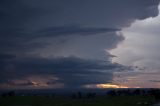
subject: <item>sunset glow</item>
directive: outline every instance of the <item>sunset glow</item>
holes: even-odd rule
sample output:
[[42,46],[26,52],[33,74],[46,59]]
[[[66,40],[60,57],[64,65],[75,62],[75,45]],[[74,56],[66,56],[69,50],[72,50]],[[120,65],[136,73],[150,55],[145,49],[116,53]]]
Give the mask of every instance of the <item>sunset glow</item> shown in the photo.
[[96,87],[99,88],[129,88],[129,87],[121,85],[109,84],[97,84]]

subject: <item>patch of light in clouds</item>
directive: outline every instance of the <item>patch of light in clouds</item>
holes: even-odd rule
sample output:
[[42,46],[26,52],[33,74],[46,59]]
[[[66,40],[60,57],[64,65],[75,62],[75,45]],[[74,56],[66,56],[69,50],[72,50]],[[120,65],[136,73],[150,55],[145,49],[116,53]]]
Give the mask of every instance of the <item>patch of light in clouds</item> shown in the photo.
[[133,65],[143,67],[147,67],[148,65],[153,63],[153,67],[152,70],[155,66],[155,68],[159,68],[159,64],[158,63],[160,56],[158,51],[160,50],[160,46],[159,41],[160,37],[159,32],[160,34],[159,26],[160,28],[160,15],[154,18],[150,18],[143,20],[138,20],[134,23],[131,26],[131,27],[123,29],[122,32],[123,33],[125,37],[125,41],[121,44],[118,47],[118,48],[112,50],[109,52],[113,55],[116,55],[117,57],[113,59],[113,61],[124,64],[125,65]]
[[[133,23],[130,27],[126,28],[123,29],[122,32],[125,37],[125,40],[116,48],[110,51],[111,54],[117,56],[113,58],[113,62],[117,62],[121,64],[135,66],[140,68],[144,68],[144,70],[137,70],[131,74],[130,73],[114,73],[114,82],[128,86],[133,87],[137,86],[142,87],[148,87],[153,88],[151,87],[159,88],[160,86],[159,87],[160,64],[159,59],[160,61],[160,53],[159,55],[160,49],[160,45],[159,41],[160,37],[160,29],[159,31],[160,25],[160,15],[156,16],[158,17],[152,18],[148,18],[144,20],[138,20]],[[159,5],[159,9],[160,11],[160,7]]]

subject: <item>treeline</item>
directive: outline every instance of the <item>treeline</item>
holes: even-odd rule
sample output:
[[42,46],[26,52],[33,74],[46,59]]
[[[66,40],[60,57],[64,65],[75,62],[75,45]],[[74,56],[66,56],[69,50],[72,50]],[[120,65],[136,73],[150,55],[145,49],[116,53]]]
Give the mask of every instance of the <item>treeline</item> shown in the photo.
[[144,96],[153,96],[155,99],[160,100],[160,89],[133,89],[135,90],[131,89],[119,89],[121,90],[115,89],[117,90],[114,89],[109,91],[106,93],[106,95],[111,96],[141,96],[139,95]]
[[73,93],[71,96],[72,99],[80,99],[85,98],[92,99],[96,97],[98,95],[94,92],[83,93],[81,92],[76,92],[78,93]]
[[[160,100],[160,89],[113,89],[109,90],[105,92],[104,92],[103,96],[111,97],[112,96],[136,96],[140,95],[145,96],[153,96],[155,99]],[[95,92],[77,92],[70,94],[70,96],[69,97],[73,99],[79,99],[86,98],[90,99],[100,96],[100,94],[98,94]],[[22,94],[20,95],[19,95],[14,91],[10,91],[8,92],[2,93],[0,96],[3,97],[21,96],[26,96]],[[47,95],[35,94],[29,95],[32,96],[43,96],[55,98],[53,97],[57,96],[53,93],[48,93]]]

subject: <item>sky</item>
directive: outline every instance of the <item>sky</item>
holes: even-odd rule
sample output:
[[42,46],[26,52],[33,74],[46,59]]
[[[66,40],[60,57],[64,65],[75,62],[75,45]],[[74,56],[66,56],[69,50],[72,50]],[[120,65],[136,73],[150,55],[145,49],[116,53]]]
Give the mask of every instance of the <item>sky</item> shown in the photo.
[[65,89],[111,88],[109,87],[118,88],[151,88],[149,87],[156,88],[160,87],[159,54],[159,29],[160,24],[159,22],[160,18],[159,13],[159,4],[160,0],[80,0],[21,0],[0,0],[0,69],[0,89]]
[[[109,52],[118,57],[116,58],[114,58],[113,61],[120,63],[124,65],[128,65],[137,67],[139,69],[136,71],[134,71],[134,74],[130,74],[128,77],[128,73],[116,73],[116,76],[119,75],[123,76],[123,78],[118,78],[116,77],[115,79],[127,84],[134,86],[140,86],[152,88],[153,87],[159,88],[160,86],[160,77],[159,79],[160,71],[160,65],[159,61],[160,57],[159,50],[160,46],[159,39],[160,38],[159,36],[160,30],[159,32],[160,22],[160,15],[156,16],[158,17],[152,17],[142,20],[138,20],[134,22],[131,26],[122,30],[123,34],[125,37],[125,41],[122,43],[116,48],[110,51],[112,52]],[[159,9],[160,11],[160,7],[159,5]],[[129,81],[127,80],[128,78],[129,80]]]

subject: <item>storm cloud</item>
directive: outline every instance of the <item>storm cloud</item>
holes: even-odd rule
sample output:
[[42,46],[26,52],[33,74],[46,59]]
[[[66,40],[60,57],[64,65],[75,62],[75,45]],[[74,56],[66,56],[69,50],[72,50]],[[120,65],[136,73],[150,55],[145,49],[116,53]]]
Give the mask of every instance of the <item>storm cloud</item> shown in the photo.
[[[31,57],[33,58],[14,59],[6,64],[5,66],[0,73],[1,79],[0,77],[1,83],[6,83],[14,85],[16,85],[16,80],[20,79],[25,81],[25,83],[21,83],[18,85],[25,85],[29,82],[27,78],[31,76],[53,76],[57,78],[56,83],[64,83],[67,88],[69,86],[67,85],[73,86],[77,86],[79,87],[83,85],[90,84],[94,84],[111,82],[112,80],[112,73],[117,71],[119,72],[129,70],[132,68],[124,66],[117,63],[112,63],[109,61],[95,60],[91,60],[83,59],[75,57],[60,57],[51,59],[39,58],[35,58]],[[49,80],[45,83],[48,84],[52,84],[52,80],[47,78],[45,79]],[[5,73],[4,75],[4,71],[7,72],[9,67],[10,67],[10,73]],[[53,83],[55,80],[54,78]]]
[[[64,87],[78,87],[89,84],[98,84],[112,82],[113,73],[119,71],[131,70],[131,68],[117,63],[112,62],[113,55],[108,51],[114,49],[125,39],[121,31],[123,28],[128,27],[136,20],[142,20],[151,17],[156,17],[158,14],[158,10],[159,0],[123,0],[119,1],[115,0],[77,0],[79,1],[71,0],[26,0],[16,0],[12,1],[8,0],[0,0],[0,64],[0,85],[8,84],[12,86],[20,86],[35,85],[32,81],[36,76],[40,76],[45,84],[50,85],[59,83],[64,85]],[[26,80],[23,82],[15,83],[20,80]],[[48,78],[45,76],[51,76]]]

